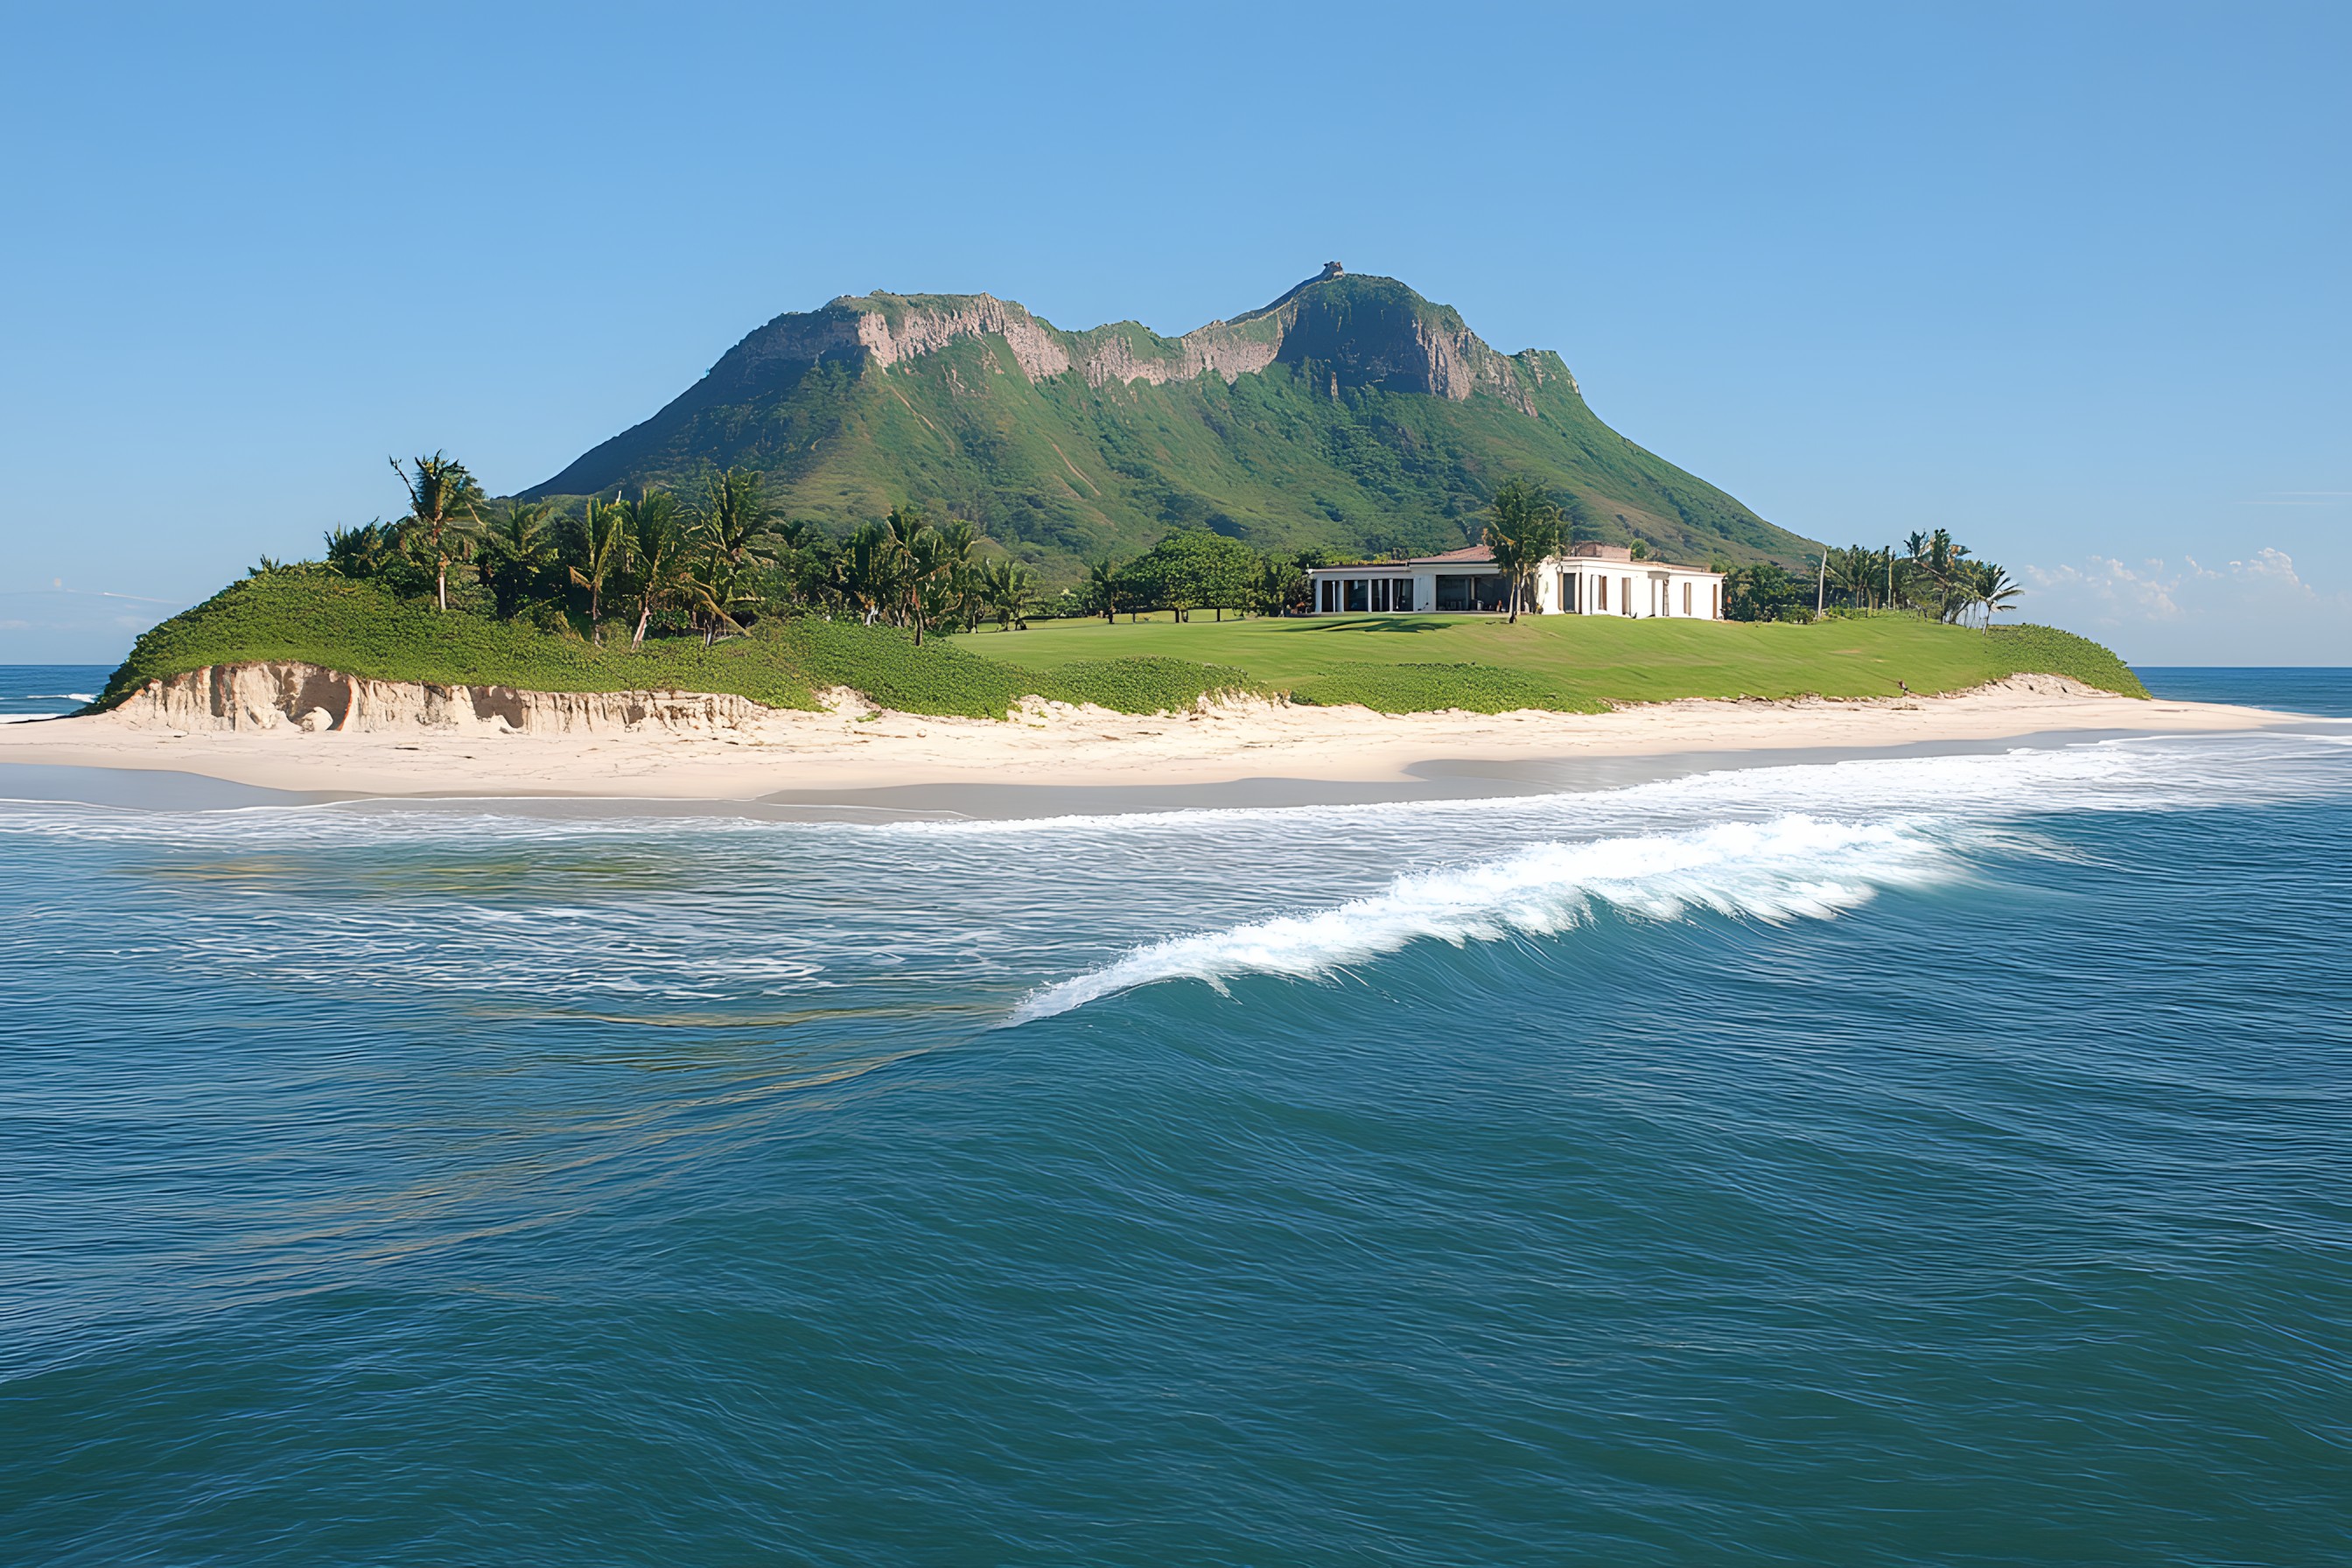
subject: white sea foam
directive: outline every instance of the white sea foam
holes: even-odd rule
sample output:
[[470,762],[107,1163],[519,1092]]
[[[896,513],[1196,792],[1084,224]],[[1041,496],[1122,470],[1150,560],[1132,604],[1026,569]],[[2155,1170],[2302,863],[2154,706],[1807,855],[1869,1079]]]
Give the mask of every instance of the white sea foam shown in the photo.
[[1963,863],[1946,841],[1903,823],[1853,825],[1790,815],[1766,823],[1724,823],[1681,832],[1539,844],[1497,860],[1400,876],[1383,891],[1308,914],[1282,916],[1150,943],[1103,967],[1037,991],[1021,1004],[1009,1021],[1020,1023],[1054,1016],[1129,989],[1174,979],[1198,979],[1223,991],[1225,980],[1247,973],[1316,979],[1421,941],[1497,941],[1517,933],[1548,936],[1576,926],[1600,907],[1660,921],[1702,910],[1773,922],[1829,917],[1866,901],[1883,888],[1922,885],[1959,876]]

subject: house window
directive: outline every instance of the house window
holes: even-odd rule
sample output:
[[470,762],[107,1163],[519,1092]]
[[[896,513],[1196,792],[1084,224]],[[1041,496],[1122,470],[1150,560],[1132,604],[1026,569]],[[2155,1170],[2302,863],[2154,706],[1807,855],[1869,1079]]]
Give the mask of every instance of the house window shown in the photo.
[[1576,613],[1575,593],[1576,578],[1569,573],[1563,572],[1559,574],[1559,595],[1561,613]]
[[1596,577],[1594,581],[1597,592],[1595,607],[1597,612],[1605,613],[1609,608],[1609,581],[1604,577]]
[[1722,586],[1719,583],[1714,585],[1713,595],[1713,618],[1722,619]]
[[1392,580],[1391,587],[1393,608],[1400,612],[1411,612],[1413,608],[1413,580],[1409,578]]
[[1367,611],[1369,581],[1362,579],[1345,579],[1345,609],[1351,613],[1362,613]]
[[1693,615],[1693,604],[1694,585],[1686,581],[1683,585],[1682,595],[1682,613],[1686,616]]
[[1620,579],[1622,610],[1623,614],[1631,618],[1634,614],[1631,592],[1633,579],[1629,576]]
[[1319,583],[1320,606],[1323,613],[1336,613],[1338,609],[1338,584],[1336,580],[1323,579]]
[[1435,609],[1440,612],[1466,612],[1473,607],[1470,589],[1472,579],[1458,575],[1440,575],[1435,580]]
[[1370,582],[1371,598],[1370,609],[1376,612],[1388,612],[1391,607],[1391,579],[1375,579]]

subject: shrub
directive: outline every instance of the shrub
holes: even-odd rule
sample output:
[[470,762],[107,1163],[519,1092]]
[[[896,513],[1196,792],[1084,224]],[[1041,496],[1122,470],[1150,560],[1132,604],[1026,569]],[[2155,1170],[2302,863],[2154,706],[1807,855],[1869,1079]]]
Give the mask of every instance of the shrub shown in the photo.
[[2069,632],[2044,626],[2027,624],[1992,628],[1985,633],[2005,662],[2017,671],[2061,675],[2102,689],[2132,698],[2149,699],[2150,693],[2126,663],[2105,646]]

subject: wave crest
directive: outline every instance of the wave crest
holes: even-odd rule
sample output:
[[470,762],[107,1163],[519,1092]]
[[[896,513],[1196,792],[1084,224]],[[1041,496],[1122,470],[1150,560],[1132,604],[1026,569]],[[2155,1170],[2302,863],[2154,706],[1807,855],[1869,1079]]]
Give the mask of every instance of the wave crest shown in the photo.
[[1109,964],[1034,992],[1013,1012],[1013,1025],[1049,1017],[1121,992],[1170,980],[1196,978],[1223,992],[1225,980],[1248,973],[1313,979],[1428,939],[1461,945],[1519,934],[1551,935],[1574,927],[1601,907],[1662,922],[1701,910],[1777,923],[1801,918],[1826,918],[1866,901],[1882,889],[1949,880],[1960,865],[1948,846],[1909,824],[1852,825],[1793,815],[1761,823],[1727,823],[1680,832],[1538,844],[1500,859],[1401,876],[1383,891],[1312,913],[1277,917],[1161,941],[1136,949]]

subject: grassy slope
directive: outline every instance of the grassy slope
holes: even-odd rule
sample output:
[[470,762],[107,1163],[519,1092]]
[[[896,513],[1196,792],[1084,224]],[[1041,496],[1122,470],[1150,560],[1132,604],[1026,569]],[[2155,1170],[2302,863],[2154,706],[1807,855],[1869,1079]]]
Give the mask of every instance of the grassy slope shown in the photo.
[[777,708],[814,709],[819,689],[845,685],[887,706],[914,712],[1000,717],[1030,694],[1142,713],[1186,707],[1206,693],[1246,689],[1244,673],[1185,661],[1145,658],[1102,664],[1078,659],[1045,675],[973,657],[954,640],[933,639],[919,648],[898,629],[803,619],[704,649],[697,639],[655,640],[641,650],[588,643],[393,598],[376,588],[320,573],[293,572],[245,580],[142,635],[94,707],[111,708],[151,679],[215,664],[276,660],[306,662],[370,679],[585,693],[654,689],[732,693]]
[[1480,617],[1426,616],[1325,620],[1066,622],[1037,626],[1027,634],[982,634],[964,642],[972,652],[1047,672],[1067,661],[1140,655],[1216,660],[1305,701],[1360,701],[1394,712],[1449,705],[1491,710],[1521,705],[1591,711],[1616,703],[1696,697],[1894,696],[1899,679],[1923,694],[1956,690],[2022,671],[2058,673],[2137,698],[2147,693],[2125,665],[2099,645],[2049,628],[2018,626],[1987,634],[1896,616],[1800,625],[1625,619],[1612,616],[1525,616],[1515,626]]
[[[787,512],[846,528],[910,499],[971,521],[1056,584],[1075,578],[1083,559],[1139,552],[1171,526],[1213,526],[1265,547],[1452,549],[1475,535],[1478,511],[1502,479],[1521,475],[1580,500],[1580,521],[1620,543],[1640,533],[1671,557],[1793,560],[1809,546],[1721,491],[1618,436],[1591,412],[1558,355],[1530,351],[1509,359],[1538,416],[1487,392],[1462,400],[1386,387],[1376,371],[1294,357],[1227,384],[1220,376],[1090,386],[1075,372],[1031,383],[1001,337],[966,339],[895,365],[730,359],[650,420],[600,447],[562,476],[570,485],[689,487],[717,466],[745,465],[767,471]],[[1434,331],[1462,329],[1459,316],[1391,279],[1348,277],[1307,285],[1297,352],[1401,353],[1418,320]],[[1124,339],[1141,359],[1174,360],[1182,346],[1129,322],[1060,336],[1077,358],[1106,339]],[[865,302],[894,318],[911,305],[954,306],[955,299],[877,297]],[[1281,334],[1269,315],[1219,329],[1226,335]]]
[[847,527],[908,498],[971,521],[1017,555],[1063,578],[1084,558],[1138,552],[1171,526],[1214,526],[1265,547],[1453,549],[1472,537],[1486,498],[1502,479],[1519,474],[1581,498],[1605,537],[1647,536],[1669,557],[1792,558],[1806,546],[1720,491],[1623,439],[1595,417],[1561,371],[1532,393],[1540,418],[1485,395],[1466,400],[1348,387],[1336,399],[1287,365],[1239,378],[1090,387],[1076,374],[1029,383],[1000,340],[967,341],[890,369],[820,365],[785,394],[692,412],[632,460],[633,475],[686,487],[710,466],[745,463],[772,472],[786,512]]
[[152,679],[213,664],[269,660],[304,661],[368,678],[570,692],[664,689],[735,693],[777,708],[814,708],[818,689],[846,686],[884,705],[913,712],[998,716],[1029,694],[1139,713],[1184,708],[1207,692],[1282,690],[1307,703],[1360,702],[1390,712],[1441,709],[1595,710],[1614,703],[1689,697],[1883,696],[1901,679],[1922,693],[1960,689],[2021,670],[2058,672],[2135,696],[2147,695],[2126,668],[2099,646],[2048,628],[2012,628],[1989,636],[1898,616],[1790,626],[1558,616],[1500,621],[1440,616],[1318,620],[1068,623],[913,644],[895,629],[802,618],[706,649],[691,638],[597,648],[581,641],[404,601],[318,571],[297,571],[246,580],[142,636],[96,705],[110,708]]

